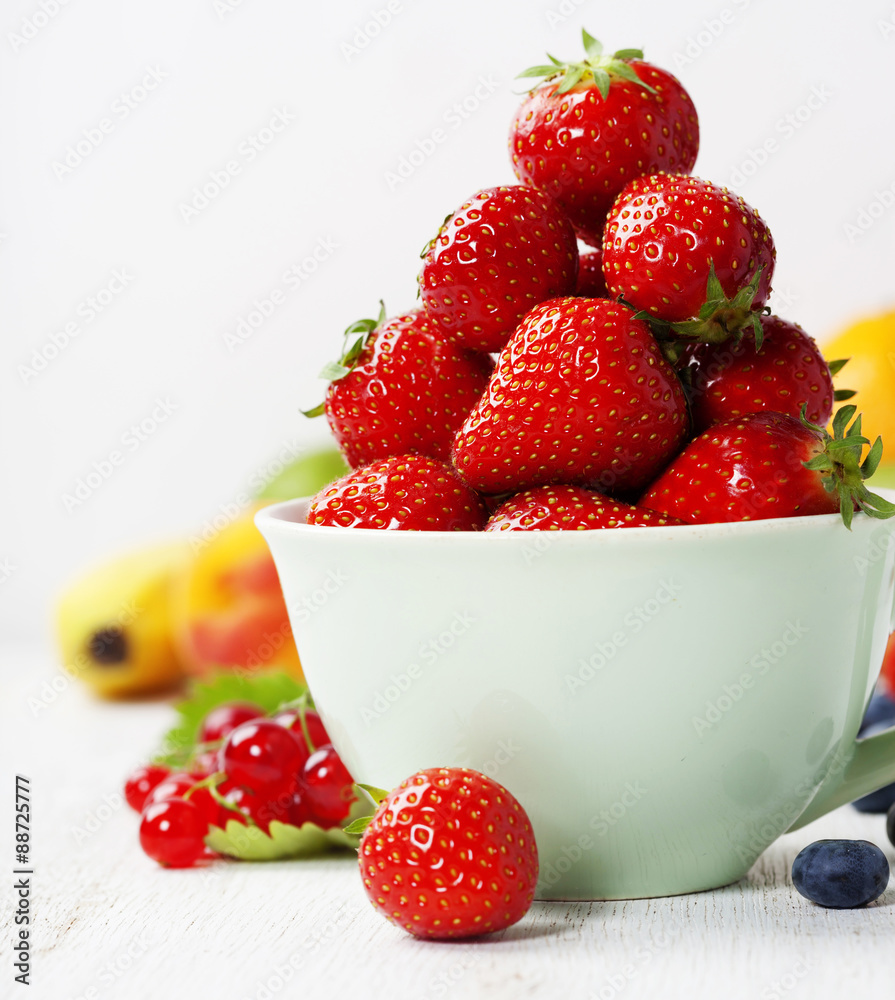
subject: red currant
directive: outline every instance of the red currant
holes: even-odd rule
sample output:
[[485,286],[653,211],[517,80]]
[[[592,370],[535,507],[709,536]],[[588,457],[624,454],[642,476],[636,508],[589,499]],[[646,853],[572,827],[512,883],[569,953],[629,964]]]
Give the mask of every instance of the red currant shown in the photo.
[[196,783],[196,778],[184,772],[173,772],[154,787],[147,797],[144,803],[144,809],[149,805],[160,801],[179,798]]
[[201,779],[210,775],[217,771],[218,755],[216,751],[212,750],[206,750],[199,753],[194,759],[190,767],[189,773],[197,779]]
[[[306,727],[314,750],[331,742],[319,716],[314,710],[308,709],[304,713]],[[307,742],[302,729],[300,718],[300,711],[295,709],[288,709],[274,715],[273,719],[292,731],[297,737],[302,745],[306,746]]]
[[140,843],[145,853],[162,865],[170,867],[191,867],[205,855],[204,837],[207,831],[207,826],[198,808],[192,803],[183,799],[171,799],[149,804],[143,812],[140,828]]
[[270,823],[274,820],[284,823],[291,822],[289,815],[294,799],[294,793],[283,793],[279,795],[271,796],[263,794],[253,794],[250,790],[225,782],[218,788],[224,797],[239,809],[239,814],[222,806],[222,818],[225,822],[231,818],[242,822],[246,820],[261,828],[265,833],[269,832]]
[[214,797],[208,786],[203,786],[190,791],[184,796],[187,801],[192,803],[199,811],[202,816],[206,826],[214,825],[222,828],[224,824],[222,813],[227,811]]
[[306,758],[306,753],[293,733],[271,719],[261,719],[244,723],[230,734],[219,752],[219,766],[233,782],[259,794],[276,796],[281,792],[291,792]]
[[243,723],[267,715],[261,707],[252,703],[235,701],[222,704],[211,710],[205,717],[199,730],[197,741],[201,743],[217,742],[226,738],[235,729]]
[[302,785],[304,801],[314,822],[325,828],[340,825],[348,816],[353,802],[356,798],[353,789],[353,780],[332,744],[324,744],[306,760],[302,776]]
[[142,812],[147,798],[154,788],[170,774],[169,768],[159,765],[149,765],[138,767],[128,778],[124,787],[125,797],[128,805],[138,813]]

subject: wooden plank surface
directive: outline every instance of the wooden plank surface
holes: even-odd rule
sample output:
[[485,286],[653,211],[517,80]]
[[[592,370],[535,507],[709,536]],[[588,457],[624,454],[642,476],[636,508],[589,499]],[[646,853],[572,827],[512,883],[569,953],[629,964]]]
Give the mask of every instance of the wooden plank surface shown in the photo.
[[[803,900],[790,885],[789,870],[797,850],[821,837],[863,837],[881,845],[895,865],[895,851],[885,838],[883,817],[865,817],[848,807],[776,843],[739,884],[712,892],[659,900],[565,904],[536,903],[522,923],[481,943],[419,943],[382,920],[366,902],[351,854],[313,860],[259,864],[220,862],[203,871],[163,871],[140,852],[136,817],[122,801],[121,780],[152,749],[171,718],[166,703],[109,706],[94,701],[75,683],[46,686],[57,674],[47,651],[3,648],[0,663],[2,690],[0,861],[12,871],[13,774],[24,773],[32,780],[34,809],[34,953],[32,985],[27,995],[13,980],[7,945],[0,968],[0,996],[76,1000],[216,997],[225,1000],[271,1000],[275,997],[327,998],[352,994],[362,998],[549,998],[610,1000],[615,997],[816,998],[895,992],[895,881],[877,903],[855,911],[826,911]],[[9,887],[0,893],[0,940],[10,941],[12,897]]]

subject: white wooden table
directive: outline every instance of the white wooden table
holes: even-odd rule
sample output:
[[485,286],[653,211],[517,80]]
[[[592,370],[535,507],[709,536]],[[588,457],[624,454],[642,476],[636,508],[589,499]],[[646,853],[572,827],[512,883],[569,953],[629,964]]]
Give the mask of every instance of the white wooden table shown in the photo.
[[[895,868],[895,851],[886,840],[883,820],[846,808],[775,844],[740,884],[712,892],[658,900],[564,904],[536,903],[522,923],[483,942],[442,944],[417,942],[381,919],[366,902],[351,854],[311,860],[261,864],[221,862],[204,871],[165,871],[143,855],[137,842],[137,819],[120,796],[123,777],[151,750],[172,716],[168,704],[108,705],[95,701],[72,682],[49,701],[45,684],[58,676],[49,651],[0,648],[0,870],[6,871],[0,896],[0,997],[81,1000],[271,1000],[276,997],[317,998],[564,998],[756,998],[760,1000],[895,995],[895,879],[878,902],[858,911],[831,911],[811,905],[793,890],[789,876],[792,859],[803,846],[822,837],[863,837],[883,846]],[[14,773],[31,778],[34,805],[33,876],[34,955],[30,991],[14,982],[11,961]]]

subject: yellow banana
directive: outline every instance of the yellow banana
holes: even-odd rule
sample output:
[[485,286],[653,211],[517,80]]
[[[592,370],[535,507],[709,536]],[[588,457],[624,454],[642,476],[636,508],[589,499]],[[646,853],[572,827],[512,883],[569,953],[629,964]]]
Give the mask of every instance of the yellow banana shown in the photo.
[[174,648],[171,593],[174,583],[192,561],[190,546],[184,542],[147,548],[103,563],[75,579],[63,593],[56,608],[56,631],[65,670],[85,682],[103,697],[114,698],[142,695],[172,687],[184,674],[184,668]]

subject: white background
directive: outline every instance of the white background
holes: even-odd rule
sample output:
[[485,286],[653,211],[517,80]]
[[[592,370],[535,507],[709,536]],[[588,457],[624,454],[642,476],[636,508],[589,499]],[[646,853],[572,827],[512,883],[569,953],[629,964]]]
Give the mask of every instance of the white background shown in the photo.
[[[23,638],[45,635],[49,600],[72,572],[120,546],[194,531],[286,453],[325,439],[326,427],[297,412],[322,398],[316,372],[336,353],[345,325],[374,311],[381,296],[392,312],[413,304],[419,251],[446,214],[476,189],[513,180],[506,151],[506,131],[521,88],[512,77],[544,55],[578,56],[582,24],[613,48],[642,45],[649,59],[679,75],[700,111],[702,146],[695,173],[737,189],[769,222],[778,246],[775,308],[824,341],[847,319],[893,302],[895,211],[887,209],[895,183],[895,8],[890,0],[786,5],[768,0],[610,2],[559,0],[392,0],[391,24],[364,29],[384,0],[330,3],[282,0],[43,1],[5,0],[0,17],[0,274],[2,497],[0,540],[0,635]],[[180,206],[231,159],[240,162],[240,173],[188,223]],[[250,338],[233,350],[225,341],[254,307],[278,288],[285,298]],[[63,497],[116,449],[124,460],[86,500],[67,510]],[[293,120],[251,161],[239,148],[283,109]],[[338,247],[295,288],[282,275],[324,240]],[[387,177],[438,127],[447,137],[399,184]],[[84,302],[109,283],[116,269],[133,278],[89,323]],[[81,162],[63,174],[67,152],[104,120],[113,126]],[[124,118],[121,101],[153,69],[162,81]],[[128,429],[145,418],[151,430],[139,444]],[[167,400],[168,418],[152,425],[157,399]],[[759,166],[753,152],[768,142],[773,149]],[[66,343],[60,333],[72,322],[80,331]],[[17,41],[27,18],[34,38]]]

